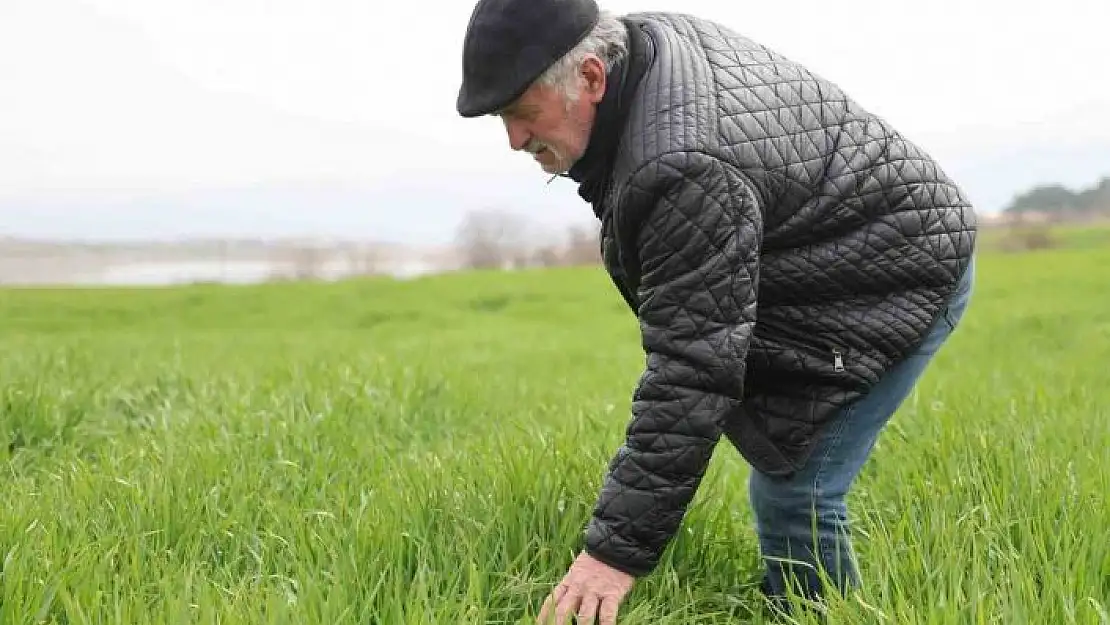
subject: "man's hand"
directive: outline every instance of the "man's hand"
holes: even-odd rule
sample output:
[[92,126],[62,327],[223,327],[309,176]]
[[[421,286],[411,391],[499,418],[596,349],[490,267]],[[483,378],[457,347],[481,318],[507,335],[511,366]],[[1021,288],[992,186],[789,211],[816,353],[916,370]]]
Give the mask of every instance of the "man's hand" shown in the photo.
[[615,625],[619,606],[635,581],[634,577],[606,565],[583,552],[577,558],[564,578],[544,602],[538,621],[538,625],[551,625],[551,616],[555,616],[554,625],[565,625],[569,616],[576,615],[578,625]]

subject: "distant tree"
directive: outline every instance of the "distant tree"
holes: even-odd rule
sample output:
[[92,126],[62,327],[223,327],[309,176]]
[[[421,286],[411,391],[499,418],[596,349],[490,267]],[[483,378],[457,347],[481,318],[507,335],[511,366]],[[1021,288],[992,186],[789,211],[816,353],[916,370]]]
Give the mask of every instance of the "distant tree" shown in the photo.
[[531,260],[533,265],[541,267],[553,267],[561,264],[561,260],[558,249],[552,245],[546,245],[536,249]]
[[583,265],[596,264],[600,262],[600,243],[597,231],[589,229],[582,225],[572,225],[567,232],[567,240],[563,263],[570,265]]
[[1012,213],[1039,212],[1061,212],[1075,209],[1077,201],[1077,195],[1064,186],[1057,184],[1037,186],[1015,197],[1005,210]]
[[313,280],[320,277],[326,258],[326,251],[314,245],[301,245],[292,250],[289,255],[291,278],[298,280]]
[[352,245],[345,250],[349,271],[356,275],[374,275],[382,271],[386,260],[384,252],[372,244]]
[[1110,213],[1110,176],[1102,178],[1096,185],[1077,194],[1076,202],[1080,210],[1088,212],[1099,212]]
[[1104,177],[1092,187],[1077,192],[1059,184],[1039,185],[1017,195],[1004,210],[1008,213],[1020,216],[1024,214],[1037,213],[1058,216],[1073,216],[1103,212],[1110,212],[1110,177]]
[[460,224],[456,233],[455,242],[464,267],[478,269],[504,268],[519,266],[522,258],[527,258],[529,228],[527,221],[523,217],[502,210],[489,209],[469,212]]

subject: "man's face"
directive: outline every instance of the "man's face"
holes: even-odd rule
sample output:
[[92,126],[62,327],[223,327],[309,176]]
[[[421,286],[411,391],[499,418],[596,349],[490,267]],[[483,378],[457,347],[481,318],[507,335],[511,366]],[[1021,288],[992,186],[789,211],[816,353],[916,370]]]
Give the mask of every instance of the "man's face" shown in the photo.
[[586,151],[597,104],[605,93],[605,67],[599,59],[591,57],[584,62],[574,89],[575,97],[569,99],[563,91],[540,85],[533,85],[515,102],[499,113],[507,132],[512,149],[531,153],[547,174],[565,173]]

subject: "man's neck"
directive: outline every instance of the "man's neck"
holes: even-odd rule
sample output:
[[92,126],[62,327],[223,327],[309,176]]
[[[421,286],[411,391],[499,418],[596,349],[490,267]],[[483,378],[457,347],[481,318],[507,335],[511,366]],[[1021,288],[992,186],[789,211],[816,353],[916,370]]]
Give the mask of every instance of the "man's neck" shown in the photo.
[[609,181],[627,111],[646,63],[650,63],[648,46],[636,37],[642,35],[634,28],[629,28],[629,51],[608,70],[605,93],[596,110],[585,153],[568,171],[566,176],[579,183],[578,195],[593,206],[595,215],[602,217],[600,203],[604,195],[605,186]]
[[567,176],[579,184],[578,194],[584,199],[592,204],[600,198],[602,187],[610,172],[613,152],[619,137],[619,131],[621,124],[621,94],[624,84],[626,60],[622,59],[612,66],[607,75],[606,91],[596,110],[589,136],[587,147],[583,155],[567,172]]

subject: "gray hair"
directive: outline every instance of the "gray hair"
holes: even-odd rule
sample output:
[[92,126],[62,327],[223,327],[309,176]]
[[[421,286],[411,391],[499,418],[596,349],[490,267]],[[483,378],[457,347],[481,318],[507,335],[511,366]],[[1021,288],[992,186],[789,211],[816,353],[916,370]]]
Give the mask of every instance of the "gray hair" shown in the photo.
[[583,40],[545,71],[535,82],[541,85],[559,90],[570,101],[577,97],[576,83],[580,78],[579,70],[587,55],[596,55],[604,62],[607,71],[628,52],[628,36],[626,25],[616,16],[603,10],[597,24]]

